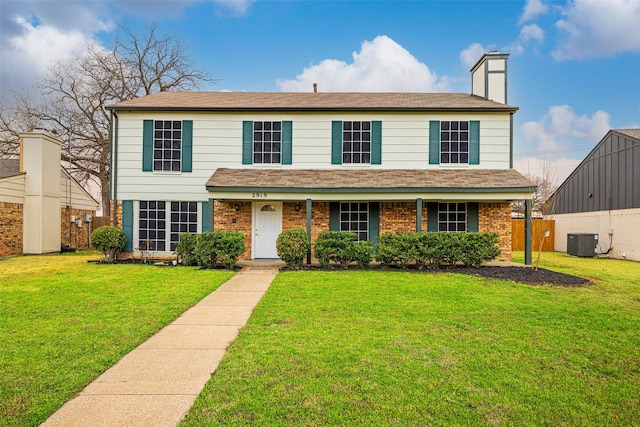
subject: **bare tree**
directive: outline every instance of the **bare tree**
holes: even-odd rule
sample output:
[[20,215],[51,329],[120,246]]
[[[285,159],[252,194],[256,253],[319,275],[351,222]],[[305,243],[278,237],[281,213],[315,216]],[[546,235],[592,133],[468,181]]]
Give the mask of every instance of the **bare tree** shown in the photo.
[[64,143],[62,157],[72,175],[84,185],[91,181],[100,186],[102,208],[109,209],[110,142],[109,137],[109,113],[105,110],[106,105],[161,91],[178,90],[192,90],[202,83],[214,80],[205,73],[197,69],[179,40],[172,36],[161,36],[157,34],[157,27],[153,23],[143,35],[137,35],[124,26],[125,39],[117,41],[113,50],[107,51],[98,46],[88,45],[85,56],[63,63],[59,63],[50,68],[48,77],[36,85],[42,94],[40,100],[36,101],[25,95],[15,95],[13,108],[0,107],[0,156],[8,157],[17,154],[18,133],[32,130],[37,127],[47,129],[56,134]]

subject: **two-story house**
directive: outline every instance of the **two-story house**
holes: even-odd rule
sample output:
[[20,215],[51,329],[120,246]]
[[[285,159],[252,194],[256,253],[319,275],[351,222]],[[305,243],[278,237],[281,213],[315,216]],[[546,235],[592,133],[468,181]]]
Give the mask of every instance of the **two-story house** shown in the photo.
[[121,224],[128,238],[127,251],[151,250],[156,255],[170,256],[180,233],[219,230],[239,231],[245,235],[245,258],[277,258],[275,241],[282,229],[304,228],[314,242],[319,232],[330,230],[354,231],[363,240],[375,240],[380,234],[399,231],[496,232],[501,236],[502,259],[511,259],[511,201],[531,198],[532,184],[513,168],[513,115],[518,108],[507,104],[507,54],[489,52],[472,69],[472,93],[324,93],[320,92],[298,93],[163,92],[108,106],[112,113],[112,198],[117,201],[112,212],[114,224]]

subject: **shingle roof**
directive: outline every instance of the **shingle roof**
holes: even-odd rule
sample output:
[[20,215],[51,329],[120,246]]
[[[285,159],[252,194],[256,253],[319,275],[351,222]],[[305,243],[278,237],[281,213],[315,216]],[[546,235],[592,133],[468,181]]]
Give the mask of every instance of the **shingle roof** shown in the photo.
[[629,129],[615,129],[613,130],[636,139],[640,140],[640,128],[631,128]]
[[403,191],[421,191],[428,192],[451,191],[507,191],[530,192],[534,184],[515,170],[485,170],[477,169],[455,170],[386,170],[382,169],[368,170],[302,169],[234,169],[220,168],[215,171],[206,184],[208,190],[232,191],[268,188],[272,191],[280,190],[293,192],[297,191],[320,190],[336,191],[341,190],[352,192],[362,190],[386,192]]
[[0,179],[18,175],[20,174],[20,159],[0,159]]
[[278,110],[282,111],[305,110],[313,111],[330,110],[366,110],[389,111],[439,111],[443,110],[458,111],[483,110],[488,111],[516,111],[517,107],[503,104],[465,93],[383,93],[309,92],[162,92],[106,106],[108,110],[185,110],[212,111],[235,110]]

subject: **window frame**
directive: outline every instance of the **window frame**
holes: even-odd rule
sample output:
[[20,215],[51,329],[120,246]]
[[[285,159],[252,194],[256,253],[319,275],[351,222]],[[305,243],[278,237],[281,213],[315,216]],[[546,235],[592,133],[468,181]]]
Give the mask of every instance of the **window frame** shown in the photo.
[[[357,165],[369,165],[373,162],[371,160],[372,152],[372,121],[365,121],[351,120],[351,121],[342,121],[342,164]],[[369,149],[364,149],[366,145]]]
[[[440,122],[440,164],[455,165],[465,165],[469,164],[470,150],[470,120],[447,120]],[[463,130],[463,124],[467,128]],[[443,161],[446,155],[447,161]],[[463,149],[463,145],[467,148]],[[445,144],[447,148],[445,151]],[[454,155],[456,160],[454,161]],[[465,160],[462,160],[464,156]]]
[[[252,152],[252,164],[271,165],[282,165],[283,121],[272,121],[264,120],[262,121],[253,121]],[[278,144],[278,148],[277,153],[273,148],[274,144]],[[277,161],[272,161],[274,155],[277,155]],[[268,152],[265,148],[266,144],[270,145]],[[269,161],[265,161],[267,154],[269,157]],[[255,150],[258,145],[262,150]],[[277,124],[278,130],[274,129]],[[257,160],[259,155],[260,160]],[[278,139],[276,140],[276,135]]]
[[[368,202],[340,202],[339,207],[339,231],[346,232],[353,232],[358,236],[356,241],[368,241],[370,234],[370,206]],[[361,228],[363,223],[366,227],[363,231]],[[366,215],[363,220],[362,215]],[[357,214],[357,218],[353,217]],[[353,226],[357,224],[354,228]]]
[[[469,212],[468,203],[464,202],[438,202],[438,221],[437,226],[438,232],[467,232],[469,228]],[[463,220],[460,219],[460,215],[463,215]],[[442,219],[444,215],[445,219],[443,221]],[[450,229],[452,225],[454,229]],[[464,207],[464,210],[459,208]],[[445,209],[442,208],[444,204]],[[462,229],[459,228],[463,225]]]
[[[206,202],[190,201],[180,201],[155,200],[151,201],[141,201],[137,202],[136,223],[136,240],[137,244],[136,251],[171,253],[175,251],[175,245],[179,239],[179,235],[185,232],[195,234],[199,233],[204,212]],[[151,221],[155,221],[154,227],[151,227]],[[153,238],[148,237],[153,231]],[[142,237],[145,232],[150,233]],[[152,241],[151,246],[146,243]]]
[[[181,172],[182,168],[183,146],[182,148],[183,136],[183,122],[180,120],[159,120],[157,119],[153,121],[153,133],[152,170],[155,172]],[[168,162],[170,166],[168,169],[164,167]],[[162,123],[162,127],[158,128],[159,123]],[[167,124],[170,124],[170,128],[166,128]],[[166,157],[169,153],[169,158]]]

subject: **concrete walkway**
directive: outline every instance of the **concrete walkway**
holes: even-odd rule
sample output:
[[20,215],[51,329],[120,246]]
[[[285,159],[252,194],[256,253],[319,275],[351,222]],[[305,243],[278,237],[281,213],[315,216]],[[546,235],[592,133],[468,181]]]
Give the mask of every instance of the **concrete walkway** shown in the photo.
[[137,348],[87,386],[79,395],[65,404],[42,425],[47,427],[58,426],[110,426],[176,426],[189,410],[223,357],[229,344],[235,339],[240,328],[245,325],[253,310],[268,288],[279,270],[271,266],[246,267],[215,291]]

